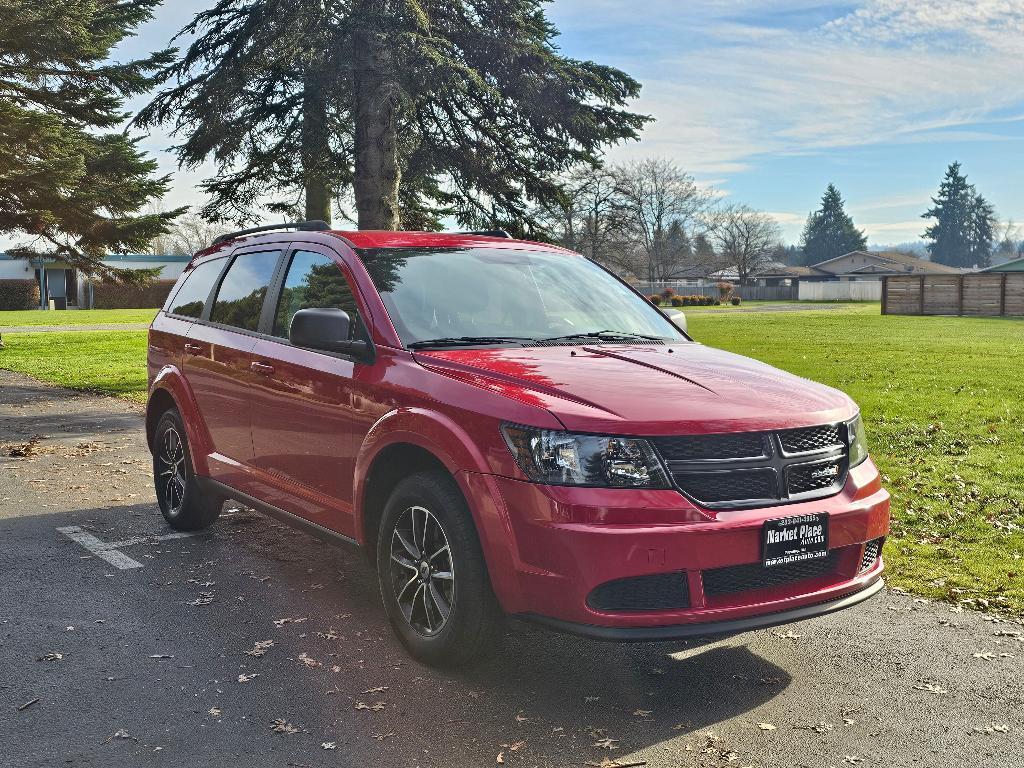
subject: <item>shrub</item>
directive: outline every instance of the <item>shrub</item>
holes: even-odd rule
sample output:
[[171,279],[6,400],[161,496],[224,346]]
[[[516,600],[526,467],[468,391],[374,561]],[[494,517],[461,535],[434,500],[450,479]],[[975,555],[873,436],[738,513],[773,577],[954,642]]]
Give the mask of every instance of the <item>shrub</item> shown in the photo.
[[718,290],[721,298],[725,298],[729,296],[732,292],[734,288],[733,284],[727,281],[722,281],[715,284]]
[[671,288],[666,288],[659,294],[666,302],[671,301],[672,297],[676,295],[674,290]]
[[677,296],[673,296],[671,300],[671,305],[674,307],[679,307],[684,306],[684,297]]
[[741,303],[741,297],[738,295],[733,295],[730,299],[731,304],[734,306],[739,306]]
[[38,283],[34,280],[8,279],[0,281],[0,310],[21,310],[34,309],[40,307],[40,292]]
[[662,297],[658,294],[653,294],[647,297],[651,302],[657,306],[660,306],[662,302]]
[[154,280],[144,286],[129,285],[121,283],[99,282],[94,284],[94,294],[93,307],[97,309],[145,309],[162,307],[176,281],[172,280]]
[[721,306],[722,303],[720,299],[714,299],[713,303],[715,307],[716,306]]

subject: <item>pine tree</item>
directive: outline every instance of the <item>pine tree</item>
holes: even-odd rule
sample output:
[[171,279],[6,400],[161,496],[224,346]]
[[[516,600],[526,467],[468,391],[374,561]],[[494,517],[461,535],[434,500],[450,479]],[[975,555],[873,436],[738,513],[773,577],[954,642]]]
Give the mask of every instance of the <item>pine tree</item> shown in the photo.
[[132,280],[142,279],[141,273],[108,268],[99,261],[110,252],[139,252],[164,231],[180,210],[146,214],[138,213],[167,192],[169,179],[154,175],[157,165],[140,151],[136,140],[118,128],[129,117],[122,111],[125,98],[147,92],[153,85],[152,73],[171,62],[173,51],[162,51],[143,59],[118,64],[108,61],[111,51],[149,17],[160,0],[0,0],[0,232],[30,237],[30,242],[8,250],[17,257],[54,256],[89,274]]
[[922,218],[934,218],[936,222],[927,228],[923,236],[932,242],[927,245],[932,261],[953,266],[970,267],[974,258],[976,235],[972,232],[977,203],[977,193],[960,171],[960,163],[954,162],[948,168],[939,188],[937,196],[932,198],[933,206],[923,214]]
[[968,239],[969,251],[968,266],[988,267],[991,263],[996,229],[998,221],[994,207],[981,195],[977,193],[972,185],[973,194],[969,209],[969,235]]
[[844,202],[837,188],[830,182],[823,196],[820,208],[809,215],[801,239],[801,247],[806,264],[815,264],[853,251],[866,249],[867,241],[863,231],[856,228],[852,219],[845,211]]
[[202,185],[211,197],[203,213],[210,218],[244,220],[271,195],[277,211],[304,199],[306,217],[330,220],[333,202],[353,195],[360,228],[437,227],[442,216],[452,215],[464,226],[494,225],[529,220],[530,202],[550,200],[558,193],[558,175],[579,163],[597,165],[602,147],[636,137],[647,118],[622,108],[639,93],[640,84],[618,69],[560,56],[553,42],[557,32],[544,15],[541,0],[264,0],[222,0],[198,16],[182,32],[196,38],[184,56],[163,73],[168,86],[138,117],[142,125],[171,123],[182,141],[176,149],[180,163],[189,168],[213,158],[219,173]]

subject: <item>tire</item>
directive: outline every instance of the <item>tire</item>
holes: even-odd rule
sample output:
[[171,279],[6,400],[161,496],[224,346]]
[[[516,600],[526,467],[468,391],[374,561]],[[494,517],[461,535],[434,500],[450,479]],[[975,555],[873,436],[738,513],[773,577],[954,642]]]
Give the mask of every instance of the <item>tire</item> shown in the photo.
[[377,571],[384,607],[396,633],[412,657],[428,665],[453,667],[471,663],[494,649],[503,621],[503,615],[493,593],[475,526],[463,496],[450,476],[437,472],[424,472],[407,477],[397,484],[385,506],[377,541]]
[[156,495],[161,512],[168,525],[177,531],[195,531],[207,528],[218,518],[225,499],[221,497],[204,494],[198,485],[183,423],[177,409],[168,409],[159,419],[155,432],[153,446],[153,472]]

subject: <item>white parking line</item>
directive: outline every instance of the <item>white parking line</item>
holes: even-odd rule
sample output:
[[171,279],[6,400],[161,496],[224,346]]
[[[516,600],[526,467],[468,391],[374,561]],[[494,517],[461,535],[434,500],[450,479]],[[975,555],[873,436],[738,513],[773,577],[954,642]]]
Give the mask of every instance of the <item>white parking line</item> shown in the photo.
[[76,526],[57,527],[58,531],[82,546],[93,555],[122,570],[144,567],[142,563],[120,552],[118,548],[144,543],[153,543],[161,541],[191,537],[195,533],[179,532],[162,535],[135,537],[116,542],[105,542]]

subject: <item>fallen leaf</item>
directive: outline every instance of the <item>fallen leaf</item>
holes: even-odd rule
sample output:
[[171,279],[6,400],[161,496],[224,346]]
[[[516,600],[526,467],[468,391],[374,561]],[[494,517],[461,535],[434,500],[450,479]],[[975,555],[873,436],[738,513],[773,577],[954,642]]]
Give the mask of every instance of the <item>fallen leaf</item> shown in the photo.
[[638,709],[633,712],[633,716],[643,717],[645,718],[650,716],[653,712],[653,710],[646,710]]
[[803,635],[794,632],[788,629],[785,633],[775,633],[777,637],[783,639],[787,639],[794,640],[799,639],[803,637]]
[[363,691],[362,694],[373,694],[382,692],[388,690],[388,686],[380,686],[374,687]]
[[174,657],[173,655],[163,654],[154,654],[149,656],[150,659],[173,659]]
[[36,661],[52,661],[64,659],[62,653],[53,652],[49,652],[39,657],[37,657]]
[[282,627],[286,624],[295,624],[302,623],[308,620],[308,617],[303,617],[301,618],[285,618],[274,620],[274,624],[278,627]]
[[270,725],[271,729],[278,733],[289,735],[299,732],[299,728],[281,718],[279,718]]
[[924,682],[921,684],[912,686],[915,690],[919,690],[939,695],[948,693],[948,690],[935,684],[928,682]]
[[322,749],[327,750],[336,750],[337,747],[336,742],[323,742],[321,745]]
[[376,702],[369,705],[361,701],[355,703],[355,709],[358,710],[381,711],[385,709],[385,702]]
[[763,731],[771,731],[776,730],[776,726],[772,724],[765,722],[761,722],[757,724],[759,729]]
[[986,660],[990,661],[995,659],[996,655],[989,651],[984,651],[982,652],[976,652],[972,654],[973,658]]
[[260,675],[257,673],[252,674],[240,674],[238,677],[238,683],[247,683]]
[[260,657],[264,655],[268,649],[274,646],[274,640],[265,640],[263,641],[255,642],[252,649],[244,651],[245,654],[254,657]]
[[505,763],[504,754],[503,752],[499,752],[496,758],[496,763],[499,764],[503,764]]
[[216,717],[220,717],[222,714],[222,710],[217,707],[211,707],[208,712],[211,716]]
[[313,668],[321,666],[321,663],[309,657],[306,653],[303,653],[298,656],[298,660],[308,667]]
[[618,749],[618,744],[619,740],[606,737],[597,740],[592,746],[603,749],[611,750]]

